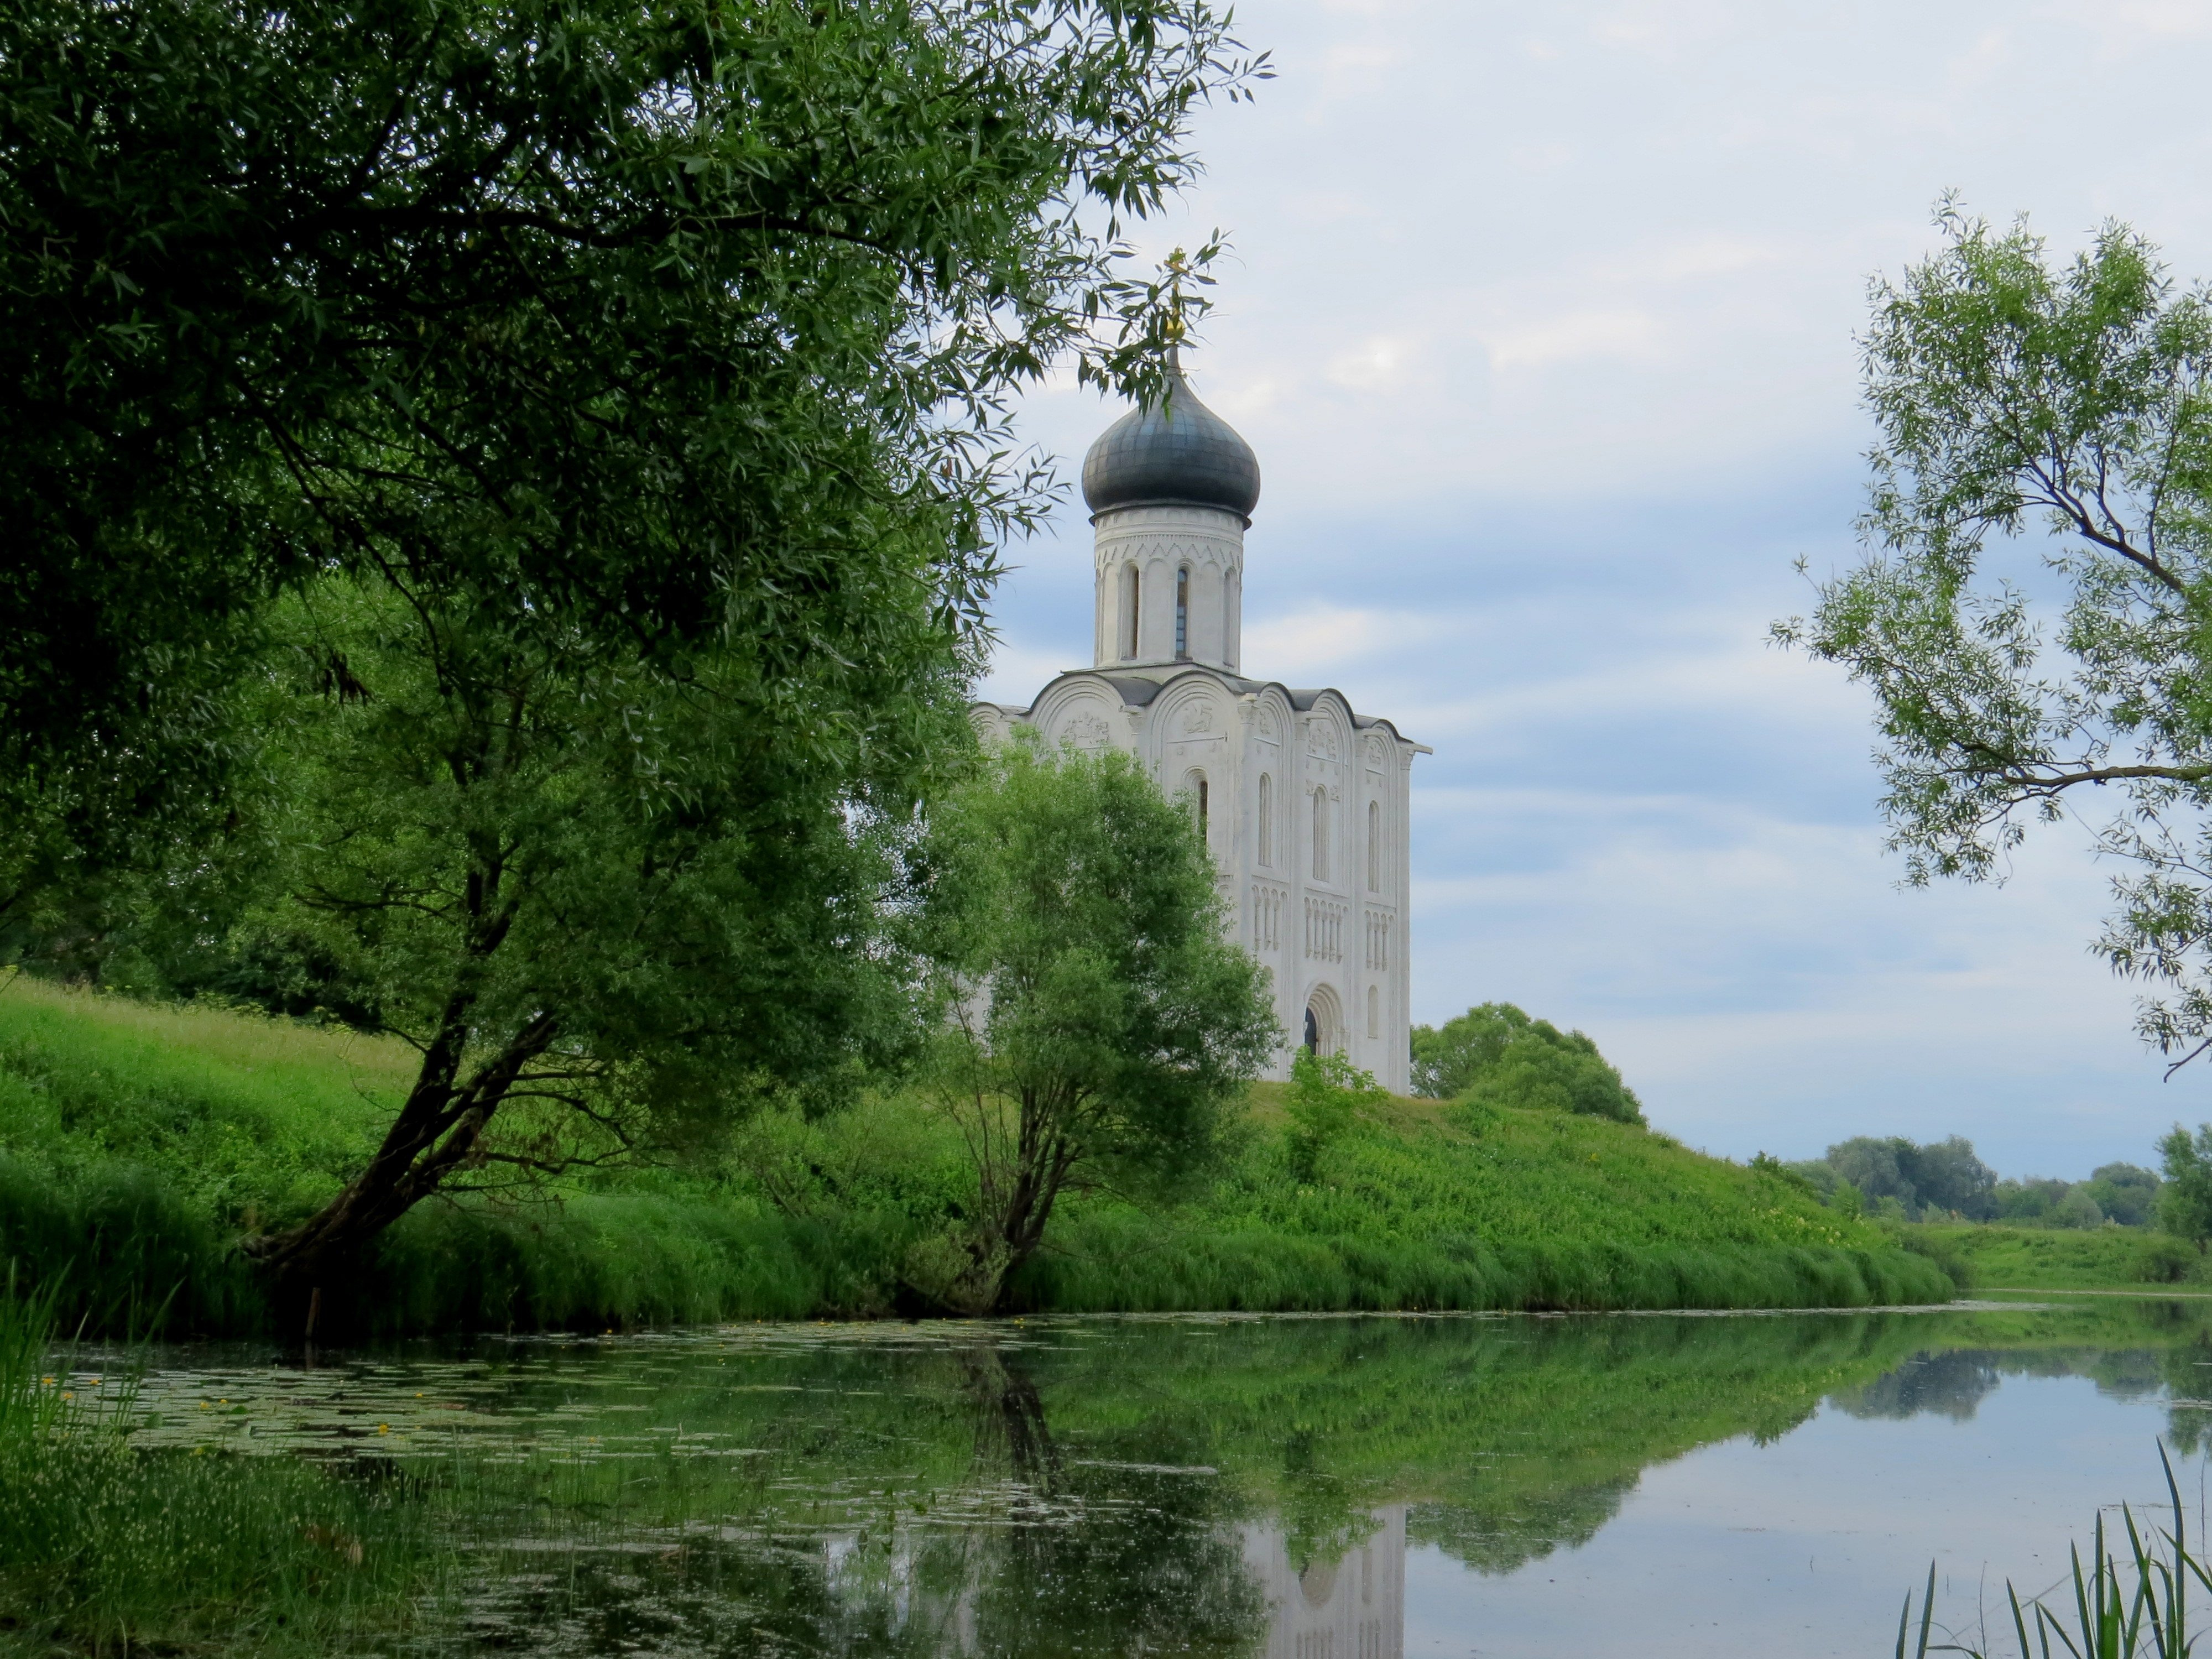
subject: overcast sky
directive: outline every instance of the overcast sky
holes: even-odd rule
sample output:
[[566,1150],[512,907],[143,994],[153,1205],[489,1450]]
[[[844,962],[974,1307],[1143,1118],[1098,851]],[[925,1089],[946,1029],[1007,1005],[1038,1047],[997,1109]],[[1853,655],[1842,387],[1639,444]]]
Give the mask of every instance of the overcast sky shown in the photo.
[[[2084,3],[1474,3],[1468,0],[1243,0],[1239,31],[1279,70],[1258,100],[1201,118],[1209,174],[1158,246],[1220,224],[1237,245],[1191,372],[1198,392],[1256,447],[1266,484],[1248,542],[1244,671],[1295,684],[1330,684],[1437,751],[1414,770],[1412,942],[1414,1018],[1432,1024],[1481,1000],[1506,1000],[1595,1036],[1664,1128],[1716,1152],[1808,1157],[1849,1133],[1966,1134],[2002,1173],[2079,1176],[2111,1158],[2152,1163],[2151,1139],[2175,1119],[2212,1119],[2212,1068],[2171,1081],[2131,1034],[2132,994],[2087,955],[2109,881],[2078,824],[2041,832],[2002,888],[1903,890],[1881,843],[1869,702],[1834,670],[1769,647],[1768,623],[1808,604],[1797,556],[1821,573],[1850,563],[1869,428],[1858,406],[1855,345],[1868,281],[1931,250],[1930,205],[1948,188],[1995,219],[2025,212],[2063,249],[2116,216],[2160,242],[2182,276],[2212,276],[2212,0]],[[1054,535],[1019,547],[997,610],[1005,640],[984,695],[1019,702],[1090,653],[1090,531],[1072,507]],[[1116,410],[1065,388],[1031,399],[1024,430],[1070,464]]]

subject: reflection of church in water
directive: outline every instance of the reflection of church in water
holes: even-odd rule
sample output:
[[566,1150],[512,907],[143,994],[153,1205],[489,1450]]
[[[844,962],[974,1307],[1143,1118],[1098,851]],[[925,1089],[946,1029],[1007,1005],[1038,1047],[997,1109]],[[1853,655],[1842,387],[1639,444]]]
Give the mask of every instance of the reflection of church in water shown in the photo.
[[1407,1506],[1395,1504],[1372,1512],[1376,1530],[1336,1560],[1314,1559],[1300,1570],[1293,1565],[1285,1534],[1276,1527],[1249,1527],[1244,1533],[1244,1561],[1267,1597],[1269,1625],[1264,1659],[1401,1659],[1403,1653]]
[[1245,535],[1261,483],[1252,449],[1192,392],[1176,365],[1162,408],[1130,410],[1096,441],[1084,463],[1083,486],[1095,529],[1094,665],[1059,675],[1025,708],[981,702],[970,712],[987,740],[1030,726],[1050,743],[1123,749],[1139,757],[1164,790],[1188,799],[1212,848],[1240,940],[1271,971],[1279,1018],[1289,1042],[1345,1054],[1393,1091],[1408,1088],[1408,782],[1413,756],[1429,751],[1403,738],[1388,720],[1358,714],[1340,692],[1243,678],[1239,662]]

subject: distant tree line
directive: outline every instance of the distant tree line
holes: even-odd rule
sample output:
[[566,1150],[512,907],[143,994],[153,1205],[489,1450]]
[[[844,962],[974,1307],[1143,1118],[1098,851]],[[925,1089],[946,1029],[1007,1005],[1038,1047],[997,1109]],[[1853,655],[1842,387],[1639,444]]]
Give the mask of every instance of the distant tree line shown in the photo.
[[2155,1171],[2124,1162],[2106,1163],[2082,1182],[2033,1177],[2002,1179],[1976,1155],[1972,1142],[1956,1135],[1923,1145],[1901,1137],[1855,1137],[1830,1146],[1823,1158],[1786,1165],[1832,1207],[1904,1220],[1959,1219],[2057,1227],[2094,1228],[2109,1221],[2124,1226],[2148,1226],[2158,1219],[2163,1182]]

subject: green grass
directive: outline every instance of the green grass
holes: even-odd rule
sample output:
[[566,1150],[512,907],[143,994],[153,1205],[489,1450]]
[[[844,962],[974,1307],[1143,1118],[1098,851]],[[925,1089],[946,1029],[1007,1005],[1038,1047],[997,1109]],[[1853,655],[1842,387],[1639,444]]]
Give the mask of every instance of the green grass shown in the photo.
[[198,1650],[204,1643],[258,1654],[331,1652],[343,1638],[404,1626],[438,1571],[420,1506],[404,1502],[390,1482],[295,1461],[134,1450],[125,1440],[131,1386],[128,1378],[100,1377],[102,1409],[77,1396],[69,1356],[54,1357],[52,1297],[20,1298],[0,1283],[0,1652],[118,1654]]
[[[1321,1154],[1316,1181],[1297,1182],[1285,1152],[1280,1085],[1260,1085],[1228,1163],[1209,1179],[1139,1206],[1099,1194],[1071,1196],[1018,1290],[1034,1310],[1105,1310],[1857,1306],[1948,1298],[1953,1281],[1875,1227],[1841,1218],[1777,1176],[1705,1157],[1633,1126],[1545,1111],[1458,1112],[1433,1102],[1395,1098]],[[57,1290],[64,1318],[98,1330],[252,1333],[266,1321],[256,1284],[232,1247],[242,1232],[309,1210],[358,1162],[412,1073],[404,1045],[246,1013],[142,1005],[17,978],[0,983],[0,1255]],[[641,1170],[568,1182],[534,1202],[499,1205],[481,1198],[419,1206],[391,1231],[360,1282],[325,1301],[331,1329],[379,1336],[435,1329],[578,1328],[734,1318],[879,1316],[902,1308],[902,1266],[945,1233],[964,1184],[961,1146],[951,1129],[909,1101],[880,1098],[822,1122],[764,1121],[718,1170]]]
[[2212,1263],[2178,1241],[2140,1229],[2113,1227],[2084,1230],[2044,1229],[1978,1224],[1925,1224],[1900,1230],[1903,1236],[1944,1258],[1960,1260],[1971,1283],[1978,1289],[2057,1290],[2176,1288],[2212,1290]]
[[1428,1308],[1445,1309],[1844,1306],[1948,1298],[1953,1287],[1927,1258],[1896,1250],[1877,1230],[1840,1218],[1780,1179],[1683,1149],[1666,1137],[1607,1120],[1542,1111],[1491,1110],[1473,1121],[1442,1103],[1397,1097],[1321,1156],[1316,1182],[1297,1182],[1280,1143],[1279,1085],[1257,1086],[1249,1140],[1223,1181],[1162,1219],[1124,1207],[1075,1206],[1057,1250],[1030,1275],[1036,1305],[1068,1310]]

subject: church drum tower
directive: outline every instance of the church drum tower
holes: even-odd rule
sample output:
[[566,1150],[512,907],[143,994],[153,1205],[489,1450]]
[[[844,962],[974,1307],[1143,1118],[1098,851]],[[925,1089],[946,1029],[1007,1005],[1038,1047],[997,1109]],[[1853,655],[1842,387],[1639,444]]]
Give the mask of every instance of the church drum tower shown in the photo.
[[1139,755],[1167,793],[1185,798],[1206,834],[1240,942],[1269,970],[1285,1042],[1272,1075],[1285,1077],[1293,1045],[1341,1053],[1398,1093],[1409,1088],[1407,806],[1413,757],[1431,751],[1403,738],[1388,720],[1357,714],[1341,693],[1244,678],[1239,659],[1246,534],[1261,490],[1258,463],[1250,446],[1200,401],[1173,361],[1161,404],[1128,411],[1096,440],[1085,459],[1082,482],[1095,532],[1094,665],[1056,677],[1028,708],[979,702],[970,714],[987,742],[1030,725],[1048,742],[1097,750],[1109,744]]

